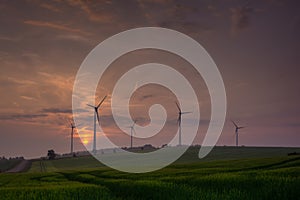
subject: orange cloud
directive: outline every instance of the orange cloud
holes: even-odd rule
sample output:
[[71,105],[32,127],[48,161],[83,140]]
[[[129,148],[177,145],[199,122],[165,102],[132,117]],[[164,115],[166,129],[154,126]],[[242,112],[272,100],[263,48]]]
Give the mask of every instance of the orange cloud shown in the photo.
[[49,22],[41,21],[31,20],[27,20],[23,22],[29,25],[43,27],[59,30],[73,33],[77,33],[83,35],[91,35],[90,33],[80,30],[81,29],[72,28],[68,26],[60,24]]
[[72,6],[77,6],[83,11],[87,14],[89,20],[92,21],[104,23],[107,23],[112,21],[112,15],[111,15],[107,13],[103,13],[103,11],[102,9],[102,13],[96,12],[85,2],[84,1],[72,0],[68,0],[70,1],[66,1]]
[[61,12],[61,10],[54,6],[50,4],[45,3],[41,3],[43,4],[40,4],[40,6],[51,11],[56,12]]

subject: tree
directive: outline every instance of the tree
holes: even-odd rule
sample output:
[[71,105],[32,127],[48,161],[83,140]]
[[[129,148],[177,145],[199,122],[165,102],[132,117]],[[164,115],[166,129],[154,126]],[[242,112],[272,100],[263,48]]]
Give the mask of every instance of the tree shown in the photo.
[[51,160],[55,159],[56,155],[54,150],[52,149],[50,150],[48,150],[48,154],[47,155],[49,160]]

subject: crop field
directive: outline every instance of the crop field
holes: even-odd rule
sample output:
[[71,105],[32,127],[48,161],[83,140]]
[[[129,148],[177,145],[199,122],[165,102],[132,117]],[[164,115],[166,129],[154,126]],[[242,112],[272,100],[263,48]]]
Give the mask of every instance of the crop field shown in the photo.
[[25,173],[4,173],[0,174],[0,199],[298,199],[300,195],[300,155],[287,156],[287,153],[294,152],[299,152],[300,148],[256,148],[242,147],[238,148],[230,147],[218,147],[206,158],[200,161],[197,157],[199,147],[195,147],[188,150],[185,155],[173,164],[163,169],[154,172],[141,174],[132,174],[119,172],[102,165],[90,156],[48,161],[34,161],[29,171]]

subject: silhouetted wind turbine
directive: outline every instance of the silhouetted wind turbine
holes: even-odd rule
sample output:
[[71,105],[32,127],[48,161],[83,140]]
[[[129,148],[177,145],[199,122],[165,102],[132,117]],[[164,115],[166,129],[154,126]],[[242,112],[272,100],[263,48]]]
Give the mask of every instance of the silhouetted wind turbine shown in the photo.
[[184,114],[188,114],[193,112],[182,112],[182,111],[177,102],[175,102],[175,103],[177,107],[179,112],[178,113],[178,119],[177,123],[178,121],[179,133],[179,146],[183,145],[182,144],[181,139],[181,127],[182,115]]
[[70,121],[71,133],[71,152],[69,153],[73,154],[73,143],[74,129],[76,128],[74,124],[71,122]]
[[128,126],[127,128],[130,128],[131,133],[130,138],[131,136],[130,144],[131,150],[133,147],[133,134],[135,134],[136,133],[134,127],[137,121],[138,120],[134,120],[134,124],[133,122],[132,126]]
[[92,106],[94,105],[87,104],[87,106],[94,108],[94,127],[93,142],[93,148],[92,150],[95,154],[96,152],[96,120],[97,118],[99,124],[99,115],[98,110],[102,103],[103,103],[107,96],[105,96],[100,102],[97,106]]
[[232,120],[231,120],[235,127],[236,143],[236,146],[238,146],[238,130],[246,127],[240,127]]

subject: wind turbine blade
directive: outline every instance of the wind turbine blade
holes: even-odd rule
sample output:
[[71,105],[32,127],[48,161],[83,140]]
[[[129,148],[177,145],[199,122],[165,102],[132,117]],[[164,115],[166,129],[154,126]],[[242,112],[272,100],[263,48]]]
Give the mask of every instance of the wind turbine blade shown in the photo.
[[96,114],[98,122],[99,122],[99,115],[97,109],[96,112],[95,110]]
[[133,135],[136,135],[136,132],[134,128],[132,129],[133,131]]
[[72,129],[73,126],[74,128],[74,124],[72,120],[71,119],[67,119],[68,123]]
[[94,108],[96,107],[89,104],[85,104],[90,107]]
[[245,126],[243,127],[238,127],[238,129],[247,128]]
[[99,108],[106,98],[108,96],[106,95],[98,105],[97,108]]
[[177,122],[180,127],[181,121],[181,117],[179,115]]
[[176,105],[179,111],[180,113],[181,111],[181,110],[177,102],[175,102]]
[[231,121],[234,125],[237,129],[238,128],[237,124],[232,120]]
[[180,114],[189,114],[193,112],[191,112],[183,112]]

